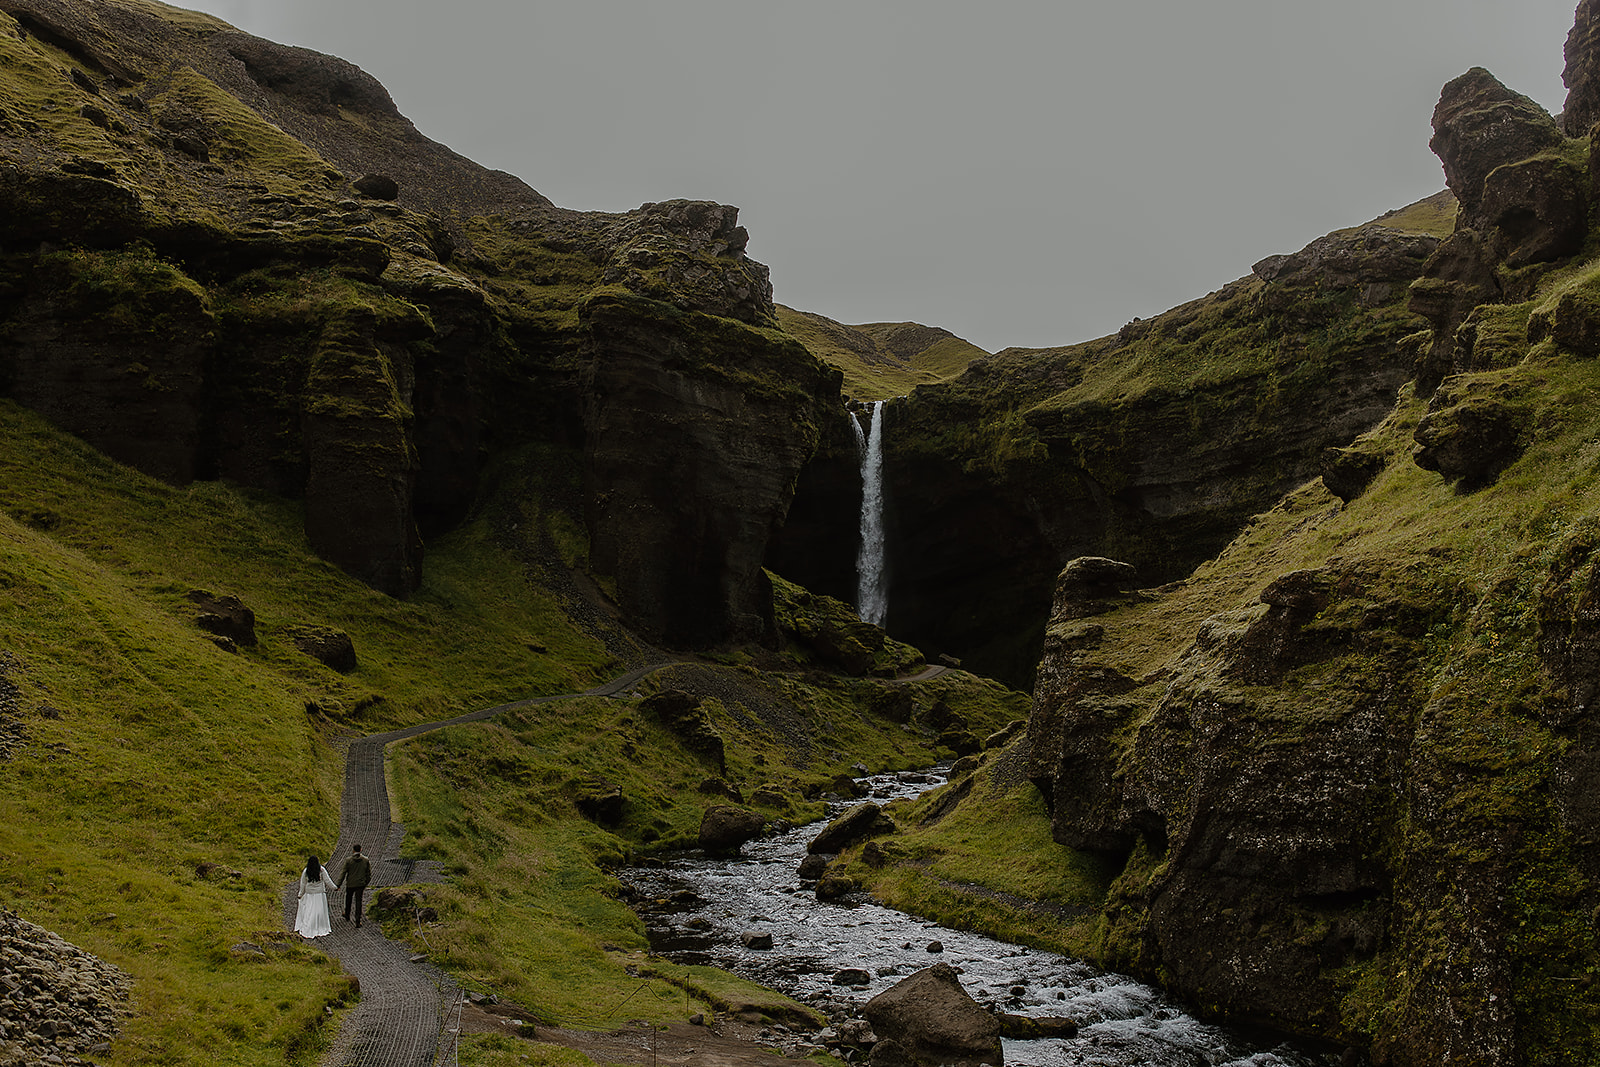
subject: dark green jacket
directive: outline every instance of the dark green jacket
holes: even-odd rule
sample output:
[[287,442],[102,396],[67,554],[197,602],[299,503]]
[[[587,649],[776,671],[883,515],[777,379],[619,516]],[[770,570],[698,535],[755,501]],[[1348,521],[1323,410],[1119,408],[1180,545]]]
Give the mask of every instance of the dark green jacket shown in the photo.
[[361,854],[354,854],[347,859],[342,866],[337,881],[346,888],[364,888],[370,884],[371,874],[371,865],[366,856]]

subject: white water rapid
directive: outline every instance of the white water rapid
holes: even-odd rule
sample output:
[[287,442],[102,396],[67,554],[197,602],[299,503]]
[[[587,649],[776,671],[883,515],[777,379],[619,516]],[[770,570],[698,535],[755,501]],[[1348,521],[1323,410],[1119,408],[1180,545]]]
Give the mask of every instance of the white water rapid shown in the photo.
[[869,430],[863,431],[860,421],[852,414],[851,421],[855,431],[861,460],[863,498],[860,523],[860,545],[857,562],[858,582],[858,610],[861,620],[882,627],[887,615],[887,578],[885,567],[883,513],[883,461],[882,424],[884,400],[873,402]]

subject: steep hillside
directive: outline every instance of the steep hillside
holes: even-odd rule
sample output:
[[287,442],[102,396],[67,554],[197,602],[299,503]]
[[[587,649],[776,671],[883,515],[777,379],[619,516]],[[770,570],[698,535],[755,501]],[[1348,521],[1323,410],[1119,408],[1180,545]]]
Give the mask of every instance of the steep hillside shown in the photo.
[[652,203],[620,216],[561,211],[516,178],[475,165],[417,133],[376,81],[346,61],[246,36],[215,20],[154,3],[3,0],[0,16],[0,390],[118,459],[174,484],[214,478],[304,501],[306,534],[317,553],[385,593],[405,597],[422,581],[426,541],[459,525],[474,507],[492,456],[531,441],[572,449],[585,467],[591,569],[635,625],[655,639],[690,647],[775,634],[762,553],[789,502],[795,473],[816,442],[821,413],[838,410],[838,377],[776,328],[766,268],[748,259],[736,209],[702,202]]
[[[133,978],[129,1013],[107,1063],[315,1063],[328,1037],[324,1007],[346,1005],[354,992],[325,957],[282,934],[281,893],[308,851],[327,856],[336,838],[344,740],[538,694],[580,691],[651,654],[571,584],[563,557],[582,550],[581,524],[560,502],[575,495],[555,456],[533,451],[475,522],[434,544],[426,578],[406,603],[382,595],[312,555],[296,504],[212,482],[176,489],[113,462],[10,402],[0,402],[0,850],[0,904],[118,966]],[[643,926],[617,899],[608,866],[634,851],[692,844],[706,808],[736,792],[768,818],[816,816],[818,793],[858,760],[879,767],[923,766],[939,757],[941,731],[924,719],[935,702],[982,735],[1025,713],[1023,698],[968,675],[951,675],[912,694],[873,679],[919,662],[915,653],[802,591],[783,586],[779,609],[785,648],[670,668],[622,699],[587,699],[419,739],[397,752],[397,798],[411,832],[409,853],[441,859],[453,877],[432,899],[440,917],[417,947],[464,978],[515,996],[550,1019],[581,1021],[596,1000],[618,1001],[639,984],[603,945],[643,950]],[[716,738],[717,759],[675,733],[644,698],[667,691],[684,694]],[[611,794],[613,815],[598,819],[586,799]],[[663,1019],[686,1015],[684,995],[675,989]],[[328,656],[344,637],[349,656]]]
[[[352,992],[322,955],[289,945],[264,960],[230,953],[230,946],[277,937],[282,890],[300,853],[330,850],[336,831],[342,762],[336,739],[387,722],[417,721],[532,691],[562,691],[596,678],[610,661],[602,644],[569,625],[549,597],[525,585],[511,561],[473,537],[441,549],[437,571],[410,604],[393,602],[310,555],[293,506],[212,483],[179,491],[120,466],[5,401],[0,407],[0,633],[5,745],[0,782],[0,903],[123,968],[133,979],[132,999],[113,1062],[310,1062],[328,1004],[344,1003]],[[300,648],[303,637],[348,634],[357,666],[342,674]]]
[[[1151,319],[1131,322],[1114,336],[1054,349],[1011,349],[973,361],[957,377],[922,385],[887,404],[885,426],[889,631],[931,653],[952,653],[974,669],[1026,689],[1038,659],[1054,576],[1070,558],[1107,553],[1137,564],[1153,582],[1178,578],[1227,543],[1247,517],[1319,470],[1324,448],[1343,445],[1382,419],[1416,366],[1427,323],[1407,304],[1407,287],[1439,244],[1441,224],[1454,219],[1454,198],[1448,192],[1366,224],[1331,234],[1293,255],[1264,259],[1251,276]],[[852,595],[854,557],[836,548],[858,521],[859,482],[851,433],[825,424],[817,453],[802,474],[790,519],[768,555],[775,571],[841,599]]]
[[[1446,86],[1434,114],[1434,141],[1461,212],[1404,298],[1430,329],[1406,343],[1415,371],[1380,425],[1326,455],[1321,477],[1301,480],[1190,573],[1095,555],[1074,560],[1058,573],[1027,735],[971,779],[901,820],[924,826],[883,852],[920,865],[957,863],[974,836],[1020,855],[973,880],[996,890],[1094,908],[1095,921],[1038,929],[1039,936],[1169,987],[1220,1017],[1333,1040],[1377,1064],[1580,1065],[1600,1059],[1599,951],[1592,924],[1600,902],[1600,841],[1593,607],[1600,512],[1596,488],[1600,238],[1589,204],[1590,137],[1570,138],[1537,105],[1475,69]],[[856,868],[903,904],[959,914],[972,898]],[[1038,790],[1033,826],[1048,822],[1054,855],[1017,823]],[[1580,79],[1585,38],[1576,29],[1569,47],[1568,84]],[[1056,874],[1025,885],[1014,871],[1053,865]],[[1266,293],[1291,264],[1265,263]],[[1028,414],[1043,429],[1059,417],[1047,405]],[[1161,389],[1154,363],[1138,379]],[[1600,10],[1582,5],[1581,30]]]

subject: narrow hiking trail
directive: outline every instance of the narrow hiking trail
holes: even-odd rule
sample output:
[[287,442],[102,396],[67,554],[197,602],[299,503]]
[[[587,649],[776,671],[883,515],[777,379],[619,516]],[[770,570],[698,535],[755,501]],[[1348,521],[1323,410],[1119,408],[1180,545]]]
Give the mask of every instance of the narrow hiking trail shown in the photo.
[[[375,920],[357,927],[341,918],[343,894],[330,893],[333,932],[314,941],[360,982],[360,999],[343,1024],[321,1067],[433,1067],[455,991],[454,982],[404,943],[388,940]],[[405,827],[391,820],[385,772],[386,745],[454,725],[481,721],[539,704],[584,697],[612,696],[629,688],[653,672],[683,661],[670,660],[639,668],[583,692],[548,695],[503,704],[443,720],[371,735],[353,741],[347,750],[338,843],[324,865],[335,873],[358,842],[373,864],[369,897],[385,886],[443,881],[434,862],[400,858]],[[284,927],[292,930],[296,908],[296,883],[289,884],[283,894]],[[933,666],[897,682],[925,681],[947,672],[947,667]]]
[[[431,1067],[435,1061],[447,1002],[455,988],[449,976],[416,957],[410,946],[387,939],[375,920],[358,927],[341,919],[342,892],[330,895],[333,931],[315,941],[360,982],[360,997],[323,1062],[324,1067]],[[353,741],[347,751],[338,843],[326,866],[336,872],[358,842],[373,863],[369,895],[386,886],[442,880],[433,863],[399,858],[405,826],[392,822],[384,767],[386,745],[446,727],[489,719],[503,713],[553,701],[616,694],[668,663],[659,663],[632,671],[581,693],[556,694],[503,704],[443,720],[372,735]],[[292,929],[297,901],[293,882],[283,893],[285,927]]]

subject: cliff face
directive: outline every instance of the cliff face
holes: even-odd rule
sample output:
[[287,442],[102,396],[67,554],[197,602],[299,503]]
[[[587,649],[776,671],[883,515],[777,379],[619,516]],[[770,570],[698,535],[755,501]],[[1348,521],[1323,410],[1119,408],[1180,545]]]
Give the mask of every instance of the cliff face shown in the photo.
[[[890,632],[929,651],[953,653],[967,666],[1025,689],[1032,683],[1055,574],[1076,555],[1109,553],[1134,563],[1154,582],[1177,579],[1228,541],[1247,517],[1320,470],[1326,448],[1345,445],[1391,410],[1397,388],[1413,375],[1425,322],[1406,307],[1407,284],[1419,276],[1455,209],[1448,193],[1400,213],[1320,239],[1297,254],[1264,260],[1252,276],[1152,320],[1131,322],[1118,335],[1066,348],[1006,351],[974,360],[956,379],[918,386],[886,406],[885,443]],[[860,497],[854,468],[822,454],[802,479],[795,513],[839,515],[833,537],[847,539],[855,517],[833,503]],[[787,533],[773,559],[774,569],[815,589],[847,588],[840,560],[806,552]]]
[[418,134],[375,80],[343,60],[252,38],[208,17],[152,5],[0,0],[0,389],[112,456],[173,483],[219,477],[304,501],[307,537],[319,554],[385,592],[403,596],[420,582],[424,538],[448,530],[472,509],[486,465],[502,450],[535,441],[580,450],[587,473],[592,564],[645,631],[667,642],[696,644],[769,633],[771,608],[760,560],[817,436],[817,405],[837,408],[838,377],[777,331],[766,268],[748,259],[736,208],[680,200],[614,216],[563,211],[512,176],[484,169]]
[[[1590,987],[1600,962],[1589,921],[1599,905],[1600,813],[1593,801],[1600,729],[1593,714],[1593,575],[1600,515],[1591,498],[1595,330],[1600,323],[1586,142],[1568,141],[1538,107],[1477,69],[1446,86],[1436,111],[1434,144],[1462,209],[1454,230],[1426,261],[1408,299],[1432,328],[1400,347],[1418,355],[1414,377],[1380,426],[1329,455],[1324,474],[1262,509],[1224,551],[1183,580],[1154,588],[1170,571],[1079,559],[1059,573],[1029,727],[1032,778],[1049,799],[1055,840],[1123,863],[1104,910],[1102,963],[1152,977],[1220,1014],[1353,1044],[1383,1065],[1581,1063],[1600,1057],[1600,1015]],[[1593,66],[1569,44],[1569,73]]]

